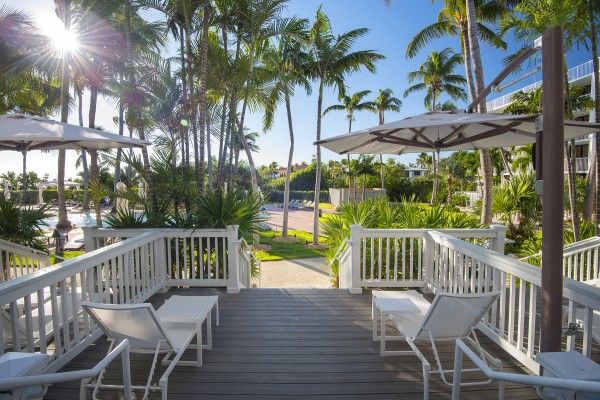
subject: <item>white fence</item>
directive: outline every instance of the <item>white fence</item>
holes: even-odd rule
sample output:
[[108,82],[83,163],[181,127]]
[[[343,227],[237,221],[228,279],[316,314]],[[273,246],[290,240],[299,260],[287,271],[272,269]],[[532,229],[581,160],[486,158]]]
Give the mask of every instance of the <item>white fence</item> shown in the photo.
[[8,280],[13,278],[30,274],[49,265],[49,255],[41,251],[0,239],[0,281]]
[[[426,269],[428,265],[425,261],[428,255],[424,239],[427,234],[428,229],[365,229],[354,224],[351,228],[351,235],[346,248],[340,252],[339,260],[339,274],[340,288],[349,289],[352,293],[360,292],[362,287],[422,287],[426,285],[429,279],[426,275]],[[503,253],[505,241],[506,227],[499,225],[495,225],[488,229],[448,229],[442,231],[449,234],[493,249]]]
[[236,225],[223,229],[194,230],[172,229],[122,230],[95,229],[86,231],[86,244],[103,244],[98,248],[94,249],[79,257],[0,283],[0,354],[9,351],[38,351],[55,356],[47,371],[56,371],[86,347],[100,337],[100,331],[81,309],[81,301],[86,300],[116,304],[145,302],[158,291],[173,286],[198,286],[227,287],[228,292],[237,292],[243,287],[247,287],[250,279],[251,259],[243,240],[239,239]]
[[[541,269],[503,254],[505,229],[497,226],[487,230],[450,230],[446,231],[406,230],[369,230],[354,226],[349,244],[339,257],[340,271],[340,287],[349,289],[353,293],[359,293],[362,287],[395,287],[399,288],[422,287],[427,290],[455,293],[472,293],[492,291],[500,291],[501,295],[480,324],[480,329],[508,352],[534,372],[538,372],[539,368],[533,357],[539,349],[540,327],[540,312],[537,299],[541,296]],[[565,325],[576,321],[581,327],[582,333],[568,336],[564,344],[565,350],[578,350],[587,356],[591,356],[593,331],[593,312],[600,309],[600,289],[565,277],[564,290],[564,305]],[[565,253],[567,269],[575,277],[594,277],[597,272],[598,239],[595,248],[579,248],[571,253]],[[569,268],[569,259],[578,259],[577,263],[572,260]]]

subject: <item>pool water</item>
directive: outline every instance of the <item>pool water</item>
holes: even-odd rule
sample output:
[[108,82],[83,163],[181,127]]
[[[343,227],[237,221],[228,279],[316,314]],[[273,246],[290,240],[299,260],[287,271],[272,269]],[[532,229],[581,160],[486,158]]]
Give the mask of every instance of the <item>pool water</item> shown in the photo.
[[[84,213],[69,213],[68,218],[71,223],[79,227],[91,227],[96,226],[95,214],[88,212]],[[58,221],[58,216],[55,215],[44,219],[43,221],[47,224],[48,227],[55,227]]]

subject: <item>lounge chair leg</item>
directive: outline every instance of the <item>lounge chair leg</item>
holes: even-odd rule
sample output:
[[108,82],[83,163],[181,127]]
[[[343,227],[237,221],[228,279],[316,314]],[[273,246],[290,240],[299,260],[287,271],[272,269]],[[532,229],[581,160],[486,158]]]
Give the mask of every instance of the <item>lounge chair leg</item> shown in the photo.
[[[207,317],[207,349],[210,350],[212,349],[212,317],[210,311]],[[201,331],[199,333],[201,336]]]
[[216,322],[216,326],[219,326],[220,324],[219,307],[219,303],[217,299],[215,306]]
[[[198,368],[202,366],[203,363],[202,358],[202,341],[203,343],[202,336],[202,332],[200,327],[200,330],[197,335],[197,361],[196,363]],[[209,320],[208,326],[210,326],[210,322]]]
[[429,372],[425,364],[422,368],[423,372],[423,400],[429,400]]
[[385,332],[386,327],[385,316],[382,314],[380,314],[380,352],[381,356],[385,356],[386,350],[386,330]]

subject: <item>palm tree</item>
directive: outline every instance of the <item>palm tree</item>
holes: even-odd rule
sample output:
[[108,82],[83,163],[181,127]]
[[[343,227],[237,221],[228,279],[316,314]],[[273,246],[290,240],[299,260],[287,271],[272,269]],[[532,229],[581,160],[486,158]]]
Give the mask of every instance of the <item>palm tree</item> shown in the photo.
[[377,174],[377,164],[375,161],[375,155],[360,155],[356,163],[355,169],[357,176],[363,176],[363,184],[362,201],[366,200],[366,190],[368,177]]
[[[457,36],[460,41],[468,88],[472,99],[474,91],[470,52],[470,42],[468,32],[468,19],[465,0],[443,0],[443,6],[438,15],[436,22],[424,28],[411,39],[406,50],[407,58],[413,58],[428,44],[434,39],[450,36]],[[485,23],[495,24],[500,16],[506,11],[501,3],[496,1],[476,0],[477,23],[479,38],[490,45],[501,50],[506,50],[506,44],[502,39],[502,37]]]
[[345,111],[348,122],[348,133],[352,132],[352,123],[354,120],[354,111],[374,111],[375,104],[370,101],[364,101],[362,100],[372,92],[369,90],[363,90],[350,95],[344,94],[339,97],[340,103],[330,106],[323,111],[323,116],[332,111]]
[[[467,80],[463,76],[454,74],[455,69],[462,61],[462,56],[456,53],[450,48],[446,48],[440,52],[434,51],[428,57],[418,70],[409,73],[409,83],[414,84],[404,91],[404,98],[413,92],[426,91],[426,95],[424,101],[426,107],[433,111],[438,110],[438,101],[444,92],[448,94],[453,100],[466,99],[467,95],[463,87]],[[432,161],[433,186],[431,203],[434,204],[437,200],[438,182],[439,180],[437,168],[437,163],[439,160],[439,152],[432,152]]]
[[435,111],[438,109],[438,102],[443,92],[447,93],[453,100],[466,99],[467,95],[463,87],[467,81],[463,76],[454,73],[455,68],[462,63],[462,55],[455,53],[451,48],[447,48],[439,52],[437,51],[432,52],[418,70],[408,73],[408,79],[411,86],[404,91],[404,98],[415,92],[426,91],[426,95],[424,100],[426,108]]
[[[378,95],[373,102],[374,106],[374,111],[378,114],[379,124],[381,125],[385,123],[385,112],[390,111],[399,112],[401,108],[402,104],[401,100],[393,96],[393,90],[388,88],[389,89],[379,89]],[[380,172],[381,178],[381,189],[385,189],[384,172],[384,165],[382,156],[380,153],[380,164],[381,168]]]
[[276,48],[266,54],[264,61],[267,69],[273,73],[274,77],[272,88],[267,98],[267,103],[265,107],[264,126],[266,131],[271,128],[274,120],[274,113],[278,105],[283,100],[285,104],[290,142],[284,189],[284,200],[282,230],[282,237],[287,238],[288,234],[290,179],[292,171],[294,148],[294,133],[291,106],[291,100],[296,86],[302,87],[308,95],[311,91],[310,83],[305,74],[306,59],[307,55],[303,49],[303,43],[308,34],[307,30],[308,20],[302,20],[304,34],[293,37],[281,37]]
[[[343,95],[345,91],[344,79],[348,74],[364,68],[371,72],[375,72],[375,62],[385,57],[372,50],[365,50],[351,51],[357,39],[368,33],[368,29],[364,28],[355,29],[336,36],[332,32],[329,19],[319,6],[316,16],[310,31],[310,58],[308,69],[311,75],[318,83],[316,138],[318,142],[321,138],[321,126],[323,95],[325,87],[334,87],[338,89],[338,93]],[[313,244],[318,244],[319,238],[319,208],[321,177],[321,147],[317,143],[316,150],[316,170],[313,227]]]
[[[323,116],[332,111],[345,111],[348,122],[348,133],[352,132],[352,123],[354,120],[354,112],[366,110],[370,111],[374,111],[374,103],[370,101],[363,101],[364,98],[372,92],[369,90],[363,90],[350,95],[344,94],[339,97],[340,103],[330,106],[323,111]],[[351,177],[352,171],[350,167],[348,170],[349,188],[349,194],[351,189]],[[347,156],[348,162],[348,166],[351,167],[350,156],[348,152]]]
[[[69,220],[66,207],[65,188],[64,182],[65,178],[65,171],[66,151],[62,149],[58,151],[57,193],[58,197],[58,217],[57,228],[70,228],[71,224]],[[61,106],[60,108],[61,122],[68,123],[69,101],[69,56],[68,52],[64,52],[62,59],[61,88]],[[64,30],[69,31],[71,24],[71,0],[55,0],[56,13],[64,24]]]

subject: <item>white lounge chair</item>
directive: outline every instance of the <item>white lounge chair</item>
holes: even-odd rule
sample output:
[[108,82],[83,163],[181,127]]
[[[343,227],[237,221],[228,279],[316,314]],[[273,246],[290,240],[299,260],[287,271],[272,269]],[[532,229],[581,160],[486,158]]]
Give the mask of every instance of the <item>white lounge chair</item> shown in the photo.
[[[445,374],[454,371],[450,369],[443,369],[436,345],[437,342],[452,341],[463,339],[470,343],[484,359],[490,361],[495,368],[501,367],[501,363],[486,352],[480,345],[474,329],[490,306],[497,300],[500,292],[489,292],[473,294],[460,294],[438,293],[425,313],[421,311],[397,313],[390,313],[390,317],[395,324],[402,337],[413,350],[407,351],[393,351],[385,350],[385,355],[406,356],[415,356],[419,358],[422,364],[424,387],[424,400],[429,399],[429,375],[438,373],[445,384],[452,386],[452,382],[447,379]],[[420,342],[428,342],[432,347],[436,364],[433,368],[416,344]],[[488,383],[492,381],[488,380],[464,383],[463,386],[479,385]],[[463,369],[463,372],[478,371],[480,369]],[[385,338],[385,324],[381,324],[384,329],[380,334]]]
[[[164,323],[160,321],[151,304],[123,304],[123,305],[82,302],[82,307],[100,327],[111,342],[109,353],[115,344],[127,338],[130,344],[130,351],[136,353],[154,354],[147,381],[145,386],[131,386],[135,390],[144,390],[143,400],[147,399],[150,391],[161,391],[163,400],[167,400],[168,377],[176,365],[180,364],[180,359],[187,348],[193,348],[191,342],[197,332],[196,325],[181,323]],[[121,389],[122,385],[105,385],[101,383],[104,373],[104,369],[94,383],[89,383],[82,387],[82,393],[88,388],[93,388],[95,397],[100,388]],[[167,369],[160,378],[158,386],[151,384],[159,354],[167,353],[162,360],[162,365],[168,365]],[[197,338],[198,360],[194,365],[200,365],[201,347],[201,335]]]
[[[4,400],[42,400],[49,385],[63,382],[78,381],[86,382],[99,374],[119,355],[121,355],[123,371],[124,392],[123,396],[125,400],[131,400],[131,389],[129,347],[129,341],[125,340],[120,343],[96,365],[89,369],[45,374],[41,372],[53,358],[47,354],[14,352],[3,354],[0,358],[0,398]],[[85,392],[80,392],[81,400],[85,399]]]

